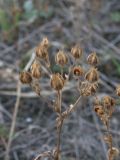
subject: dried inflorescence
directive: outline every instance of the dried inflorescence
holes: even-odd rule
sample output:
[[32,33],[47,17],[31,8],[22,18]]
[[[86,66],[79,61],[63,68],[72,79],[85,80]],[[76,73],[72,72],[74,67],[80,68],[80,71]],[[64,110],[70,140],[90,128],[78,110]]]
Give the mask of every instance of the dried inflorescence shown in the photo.
[[[94,110],[100,118],[105,126],[106,126],[107,131],[107,135],[104,136],[104,140],[109,146],[108,154],[108,158],[109,160],[113,160],[114,156],[118,155],[118,149],[112,146],[113,142],[112,136],[109,131],[109,127],[110,119],[111,118],[114,111],[115,105],[115,101],[112,97],[108,96],[104,96],[101,100],[98,100],[96,93],[98,88],[99,80],[99,73],[96,67],[97,66],[99,61],[96,53],[92,52],[87,58],[87,62],[89,65],[89,69],[86,71],[80,63],[81,58],[83,54],[83,49],[77,45],[72,48],[71,51],[71,55],[69,55],[65,52],[62,50],[60,50],[56,53],[55,58],[55,63],[60,66],[60,70],[61,69],[58,73],[54,73],[51,69],[51,64],[49,60],[49,51],[50,43],[47,38],[44,38],[40,44],[36,47],[35,52],[35,56],[36,56],[29,69],[29,70],[21,72],[20,75],[20,79],[22,83],[29,84],[35,92],[39,95],[41,90],[40,83],[41,78],[44,76],[42,68],[42,65],[47,64],[46,70],[49,75],[50,79],[49,78],[50,87],[56,91],[57,97],[54,101],[53,111],[57,113],[56,123],[57,131],[57,145],[53,151],[54,152],[49,152],[51,154],[47,154],[47,156],[51,155],[54,160],[60,160],[60,149],[61,135],[61,131],[63,124],[64,120],[68,117],[69,114],[75,110],[77,105],[81,98],[82,97],[87,96],[93,96],[95,97],[95,101]],[[78,83],[77,88],[79,92],[79,96],[75,103],[70,105],[67,109],[62,112],[62,93],[67,82],[72,80],[73,81],[74,79],[74,84]],[[64,74],[64,66],[68,67],[69,74]],[[116,90],[117,95],[120,96],[120,86],[118,86]],[[73,62],[72,66],[69,64],[70,60],[68,59],[73,58]],[[43,155],[45,154],[39,154],[41,155],[39,156]]]
[[24,84],[30,84],[32,81],[32,77],[30,73],[31,72],[25,71],[24,71],[20,73],[20,81]]
[[104,141],[107,143],[109,148],[108,151],[107,156],[108,154],[108,160],[112,160],[117,156],[119,155],[119,150],[115,147],[113,147],[113,141],[112,134],[110,132],[110,120],[114,111],[115,107],[115,99],[110,96],[106,95],[108,96],[105,96],[100,100],[97,99],[95,102],[94,110],[97,114],[98,116],[101,120],[105,126],[106,128],[107,133],[106,133],[104,137]]

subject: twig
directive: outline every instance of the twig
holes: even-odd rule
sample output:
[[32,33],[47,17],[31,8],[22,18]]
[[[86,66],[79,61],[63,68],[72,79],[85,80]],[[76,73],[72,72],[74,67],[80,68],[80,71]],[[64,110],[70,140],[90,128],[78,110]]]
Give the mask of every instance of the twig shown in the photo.
[[17,96],[17,97],[14,110],[12,124],[11,125],[9,137],[7,146],[6,151],[5,160],[9,160],[11,158],[9,157],[10,149],[11,145],[14,132],[16,123],[16,119],[18,111],[20,100],[21,86],[21,85],[20,81],[18,81]]

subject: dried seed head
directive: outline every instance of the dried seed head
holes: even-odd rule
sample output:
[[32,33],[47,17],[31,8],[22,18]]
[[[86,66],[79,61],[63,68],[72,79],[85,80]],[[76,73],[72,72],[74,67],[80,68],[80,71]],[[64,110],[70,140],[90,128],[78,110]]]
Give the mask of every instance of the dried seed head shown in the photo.
[[116,89],[116,93],[119,97],[120,95],[120,85],[118,85]]
[[76,76],[83,76],[84,72],[83,68],[79,66],[75,66],[74,68],[73,66],[73,74]]
[[103,105],[107,107],[110,107],[115,105],[115,101],[112,97],[108,96],[104,96],[103,99]]
[[64,87],[64,80],[62,76],[58,73],[57,74],[53,74],[51,77],[51,87],[56,90],[58,91],[63,89],[62,88]]
[[90,82],[94,82],[98,81],[99,77],[99,76],[98,72],[96,68],[92,68],[86,73],[85,78],[86,80]]
[[38,79],[39,78],[41,77],[41,68],[40,64],[35,61],[32,65],[31,68],[31,73],[33,77]]
[[92,53],[88,56],[87,61],[89,64],[94,66],[98,64],[99,61],[97,56],[95,52]]
[[41,43],[42,46],[46,48],[48,48],[50,44],[47,37],[43,38],[43,39]]
[[103,106],[99,105],[97,105],[94,107],[94,111],[98,114],[97,115],[101,117],[104,113]]
[[45,59],[48,57],[48,52],[46,48],[44,46],[40,45],[37,47],[36,48],[36,55],[38,58]]
[[68,59],[64,52],[60,50],[56,55],[55,58],[56,63],[62,66],[64,66],[68,61]]
[[83,52],[81,47],[80,49],[80,47],[76,45],[76,46],[71,49],[71,52],[74,58],[77,59],[81,58]]
[[89,96],[93,93],[91,93],[90,85],[86,80],[85,82],[83,81],[80,86],[79,91],[80,89],[80,94],[83,96]]
[[23,83],[28,84],[32,82],[32,77],[30,73],[26,71],[24,71],[20,73],[20,81]]

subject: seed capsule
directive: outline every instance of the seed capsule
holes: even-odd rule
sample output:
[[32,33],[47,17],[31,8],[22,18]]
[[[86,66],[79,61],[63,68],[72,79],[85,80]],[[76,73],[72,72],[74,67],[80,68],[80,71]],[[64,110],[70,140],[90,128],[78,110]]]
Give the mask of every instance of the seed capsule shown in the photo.
[[94,65],[93,66],[98,64],[99,61],[97,56],[95,52],[92,53],[88,56],[87,61],[90,65]]
[[57,74],[53,74],[51,77],[51,87],[54,89],[58,91],[62,89],[64,86],[64,80],[62,76],[58,73]]
[[107,107],[110,107],[115,105],[115,101],[112,97],[108,96],[104,96],[103,99],[103,105]]
[[76,76],[83,76],[84,72],[83,68],[79,66],[75,66],[73,69],[73,74]]
[[28,84],[32,82],[32,77],[30,73],[26,71],[24,71],[20,73],[20,81],[23,83]]
[[62,66],[64,66],[66,63],[67,65],[68,59],[64,52],[62,51],[60,51],[56,54],[55,59],[56,63]]
[[31,67],[31,73],[34,78],[38,78],[37,79],[41,77],[41,68],[39,63],[35,62],[34,62]]
[[103,106],[99,105],[97,105],[94,107],[94,111],[99,115],[97,116],[102,116],[104,113]]
[[98,72],[96,68],[92,68],[86,73],[85,78],[86,80],[90,82],[94,82],[98,81],[99,77],[99,76]]
[[76,45],[76,46],[71,49],[71,53],[75,59],[77,59],[81,58],[83,52],[81,47],[80,49],[80,47]]
[[116,89],[116,93],[119,97],[120,95],[120,85],[119,86],[118,85]]
[[43,59],[47,59],[48,55],[48,52],[46,48],[41,45],[39,45],[36,49],[36,56],[39,58]]
[[48,48],[50,44],[47,37],[43,38],[43,39],[41,43],[42,46],[48,49]]

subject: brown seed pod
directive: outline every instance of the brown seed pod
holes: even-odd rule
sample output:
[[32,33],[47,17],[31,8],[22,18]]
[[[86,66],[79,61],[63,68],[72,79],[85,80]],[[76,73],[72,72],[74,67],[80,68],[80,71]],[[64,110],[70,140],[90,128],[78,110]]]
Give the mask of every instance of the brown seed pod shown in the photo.
[[76,76],[83,76],[84,72],[83,68],[79,66],[75,66],[74,68],[73,66],[73,74]]
[[112,97],[108,96],[104,96],[103,99],[103,105],[107,107],[111,107],[115,105],[115,101]]
[[104,113],[103,106],[99,105],[97,105],[94,107],[94,111],[98,114],[97,115],[101,117],[103,114],[104,116]]
[[116,93],[119,97],[120,95],[120,86],[119,84],[116,88]]
[[79,91],[80,89],[80,94],[83,96],[89,96],[93,93],[91,93],[90,85],[86,80],[85,82],[83,81],[80,86]]
[[75,59],[77,59],[81,58],[83,51],[81,47],[80,49],[80,47],[76,45],[76,46],[71,49],[71,53]]
[[20,81],[23,83],[28,84],[32,82],[32,77],[30,73],[26,71],[24,71],[20,73]]
[[40,44],[37,48],[36,46],[36,51],[35,52],[37,57],[43,59],[47,59],[48,55],[48,52],[46,48],[41,45]]
[[87,61],[89,64],[94,66],[98,64],[99,61],[97,56],[95,52],[92,53],[88,56]]
[[58,91],[63,89],[62,88],[64,87],[64,80],[62,76],[58,73],[57,74],[53,74],[51,77],[51,87],[56,90]]
[[90,82],[94,82],[98,81],[99,77],[99,76],[98,72],[96,68],[92,68],[86,73],[85,78],[86,80]]
[[44,37],[41,43],[42,46],[48,49],[48,48],[50,44],[47,37]]
[[39,79],[41,76],[41,68],[40,64],[35,61],[32,65],[31,68],[31,73],[33,77]]
[[66,64],[67,64],[68,60],[67,56],[66,55],[63,51],[60,50],[56,55],[55,58],[55,62],[60,65],[63,66]]

